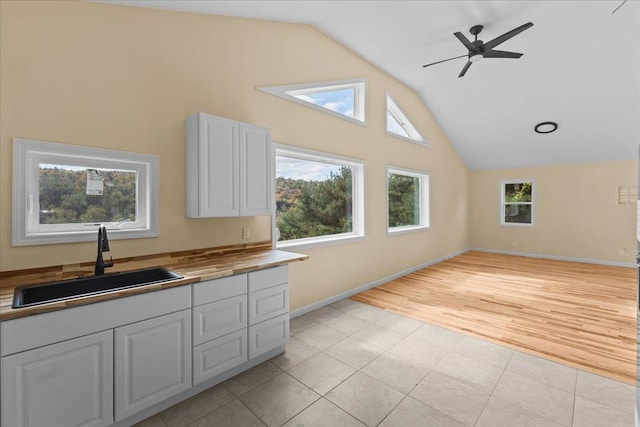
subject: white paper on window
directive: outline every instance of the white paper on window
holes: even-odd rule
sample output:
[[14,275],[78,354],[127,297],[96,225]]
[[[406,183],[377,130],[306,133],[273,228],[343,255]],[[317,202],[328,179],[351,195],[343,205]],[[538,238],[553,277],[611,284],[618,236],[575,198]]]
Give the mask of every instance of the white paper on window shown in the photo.
[[87,179],[86,194],[89,195],[99,195],[99,196],[103,195],[103,187],[104,189],[103,179],[100,174],[100,172],[96,169],[87,169]]

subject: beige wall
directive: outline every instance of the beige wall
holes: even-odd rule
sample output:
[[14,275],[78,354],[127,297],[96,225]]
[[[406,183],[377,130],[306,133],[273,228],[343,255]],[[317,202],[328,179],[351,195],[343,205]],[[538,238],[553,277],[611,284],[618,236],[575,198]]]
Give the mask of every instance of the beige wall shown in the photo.
[[[366,162],[366,240],[308,250],[310,260],[291,265],[291,306],[292,310],[468,247],[468,171],[416,94],[310,26],[182,13],[81,2],[0,1],[0,271],[92,261],[95,244],[86,243],[11,248],[11,216],[12,138],[18,137],[160,155],[160,238],[113,241],[111,247],[114,258],[247,242],[241,239],[241,226],[252,227],[252,242],[271,239],[269,217],[197,220],[184,218],[184,119],[197,110],[270,127],[274,141],[359,158]],[[257,86],[362,78],[368,79],[367,126],[359,126],[255,90]],[[386,163],[431,172],[431,230],[390,237],[386,235],[385,169]],[[384,134],[386,89],[434,148],[428,149]]]
[[[636,160],[595,163],[470,172],[470,212],[471,246],[476,248],[625,263],[635,262],[636,242],[636,204],[617,205],[617,186],[637,186],[638,164]],[[535,178],[537,198],[535,228],[519,228],[500,226],[500,180]],[[620,248],[629,248],[628,256],[620,255]]]
[[[637,161],[631,161],[475,172],[468,171],[416,93],[309,26],[78,2],[0,1],[0,271],[93,261],[94,243],[19,247],[11,247],[12,138],[19,137],[160,155],[160,238],[113,241],[112,253],[115,258],[248,242],[241,239],[241,227],[251,226],[253,242],[271,239],[271,225],[269,217],[197,220],[184,218],[183,119],[197,110],[271,127],[274,141],[365,160],[366,239],[361,241],[306,250],[309,260],[291,265],[291,309],[295,309],[470,247],[496,250],[631,263],[635,252],[635,206],[615,205],[616,185],[636,185]],[[367,126],[359,126],[256,90],[255,87],[358,78],[367,78]],[[393,236],[386,236],[385,167],[388,163],[431,173],[431,230]],[[536,178],[538,208],[535,229],[518,229],[499,226],[499,181],[506,178]],[[430,150],[385,134],[385,90],[389,92],[432,146]],[[630,248],[630,256],[619,256],[621,247]]]

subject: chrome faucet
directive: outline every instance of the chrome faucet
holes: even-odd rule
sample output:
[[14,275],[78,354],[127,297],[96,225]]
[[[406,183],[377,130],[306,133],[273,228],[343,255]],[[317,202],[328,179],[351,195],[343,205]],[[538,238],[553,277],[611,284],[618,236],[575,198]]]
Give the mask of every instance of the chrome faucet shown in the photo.
[[110,250],[108,240],[106,226],[100,226],[98,230],[98,238],[97,257],[95,265],[95,275],[103,275],[105,267],[110,267],[114,266],[112,257],[110,257],[110,261],[105,262],[103,258],[103,252],[109,252]]

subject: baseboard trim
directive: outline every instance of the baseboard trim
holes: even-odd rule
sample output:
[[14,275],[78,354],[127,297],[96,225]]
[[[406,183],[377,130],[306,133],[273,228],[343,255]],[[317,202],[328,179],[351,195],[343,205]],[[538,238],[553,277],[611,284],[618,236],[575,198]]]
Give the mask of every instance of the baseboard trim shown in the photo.
[[467,248],[421,264],[380,279],[374,281],[330,297],[299,308],[290,312],[290,317],[291,319],[305,314],[356,294],[381,285],[406,275],[441,262],[468,252]]
[[637,267],[636,263],[628,263],[604,260],[592,259],[579,258],[560,256],[543,254],[520,252],[491,249],[481,248],[468,248],[468,251],[474,251],[499,254],[519,256],[554,260],[574,262],[605,265],[610,266],[633,268]]

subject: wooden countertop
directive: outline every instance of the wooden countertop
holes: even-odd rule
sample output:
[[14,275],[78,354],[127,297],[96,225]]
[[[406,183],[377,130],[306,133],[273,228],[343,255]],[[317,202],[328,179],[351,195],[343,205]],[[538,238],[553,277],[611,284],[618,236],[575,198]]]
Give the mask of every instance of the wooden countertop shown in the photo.
[[[117,298],[179,286],[286,264],[307,259],[307,255],[269,249],[245,250],[198,251],[188,252],[160,257],[143,257],[139,259],[115,260],[116,272],[151,267],[164,267],[181,275],[184,279],[108,292],[100,294],[74,298],[68,300],[15,309],[11,308],[15,287],[57,281],[62,279],[50,273],[51,269],[46,269],[26,272],[22,275],[3,276],[0,288],[0,321],[18,318]],[[86,274],[87,266],[93,267],[88,263],[78,267]],[[78,277],[84,274],[78,274],[66,278]]]

